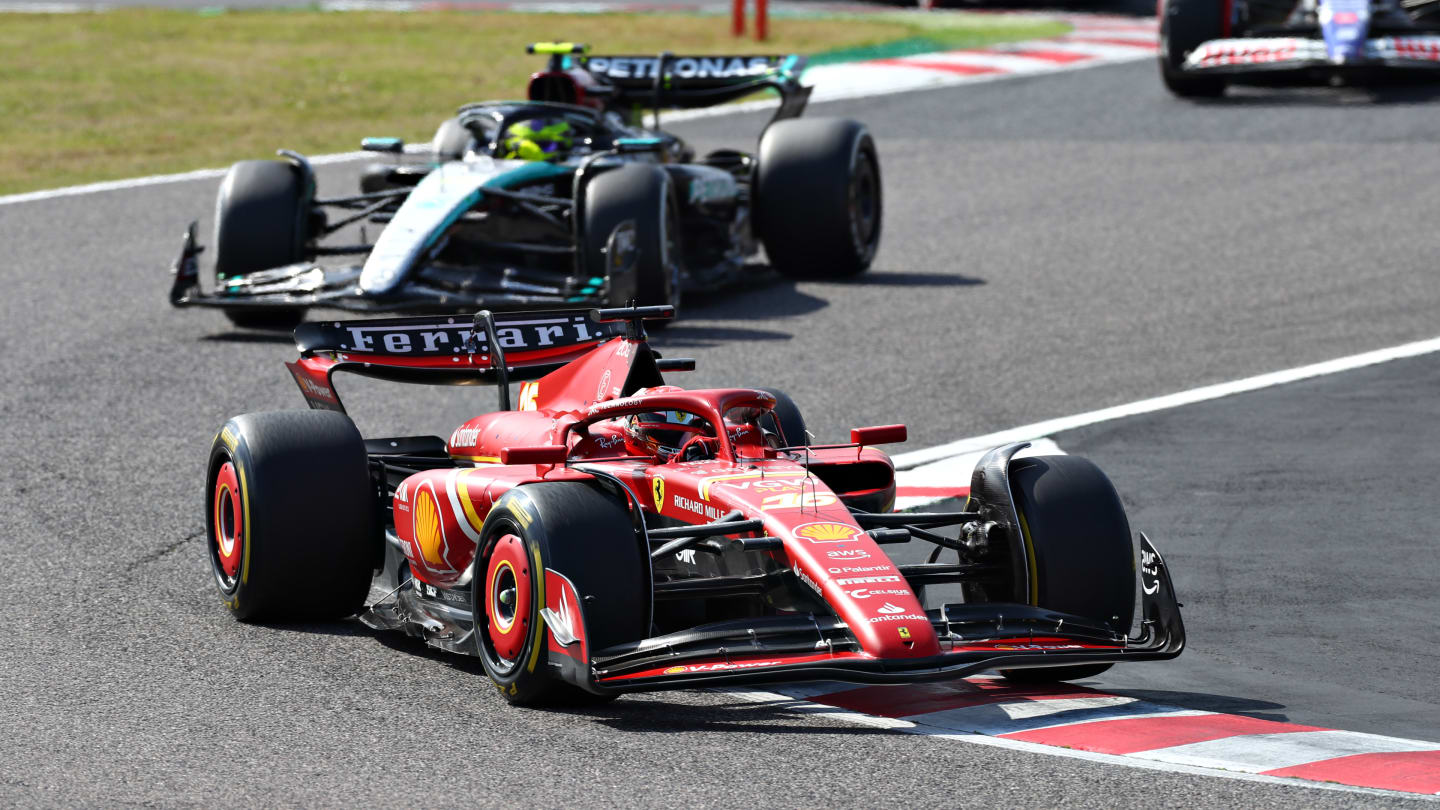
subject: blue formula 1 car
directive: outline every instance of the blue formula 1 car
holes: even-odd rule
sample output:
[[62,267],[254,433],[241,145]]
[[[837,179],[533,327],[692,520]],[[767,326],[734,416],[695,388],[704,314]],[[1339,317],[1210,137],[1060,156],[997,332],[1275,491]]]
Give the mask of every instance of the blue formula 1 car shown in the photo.
[[1440,0],[1162,0],[1160,11],[1160,70],[1167,89],[1181,97],[1219,97],[1229,84],[1267,84],[1367,80],[1381,74],[1440,75]]
[[[581,44],[532,45],[529,52],[549,55],[548,67],[530,78],[527,100],[471,103],[441,125],[431,145],[417,154],[395,138],[366,138],[364,149],[391,156],[363,172],[358,195],[321,197],[310,164],[298,153],[280,152],[284,159],[234,164],[219,188],[214,242],[216,289],[202,290],[194,225],[187,230],[169,298],[175,306],[219,307],[237,326],[292,329],[312,306],[364,312],[448,313],[554,306],[677,305],[682,292],[710,291],[743,278],[762,243],[771,266],[785,275],[833,277],[863,273],[876,255],[881,229],[881,178],[875,143],[862,123],[835,119],[799,120],[811,91],[798,80],[806,60],[800,56],[588,56]],[[660,111],[718,105],[762,91],[777,92],[781,102],[753,153],[724,148],[700,157],[680,138],[659,128]],[[372,242],[363,226],[383,226]],[[644,126],[645,109],[653,111],[654,126]]]

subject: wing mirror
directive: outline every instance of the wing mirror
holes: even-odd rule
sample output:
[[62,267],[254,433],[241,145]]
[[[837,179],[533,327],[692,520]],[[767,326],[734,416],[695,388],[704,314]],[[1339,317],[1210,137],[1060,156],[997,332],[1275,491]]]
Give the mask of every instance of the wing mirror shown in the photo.
[[362,139],[361,148],[364,151],[400,154],[404,149],[404,142],[402,138],[386,137],[367,137]]
[[517,464],[564,464],[568,457],[568,449],[562,445],[542,445],[540,446],[510,447],[503,448],[500,453],[501,463],[506,465]]
[[851,442],[858,445],[867,446],[894,443],[901,443],[907,441],[908,433],[906,426],[902,424],[893,425],[875,426],[856,428],[851,430]]

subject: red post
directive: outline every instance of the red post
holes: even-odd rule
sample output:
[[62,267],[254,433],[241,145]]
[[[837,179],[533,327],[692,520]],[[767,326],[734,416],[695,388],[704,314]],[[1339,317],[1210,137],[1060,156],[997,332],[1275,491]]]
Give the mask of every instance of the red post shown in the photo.
[[766,40],[768,35],[768,0],[756,0],[755,27],[756,25],[756,40],[762,42]]
[[743,36],[745,31],[745,0],[732,0],[732,36],[739,37]]

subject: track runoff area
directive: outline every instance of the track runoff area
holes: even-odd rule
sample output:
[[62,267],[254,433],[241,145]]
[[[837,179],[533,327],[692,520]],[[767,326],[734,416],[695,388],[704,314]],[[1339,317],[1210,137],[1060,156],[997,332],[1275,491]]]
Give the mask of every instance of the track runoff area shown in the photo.
[[[994,746],[1125,766],[1325,789],[1389,795],[1440,796],[1440,742],[1398,738],[1170,705],[1070,684],[1020,687],[992,677],[976,677],[949,683],[895,686],[812,683],[765,690],[723,690],[741,699],[773,704],[789,710],[953,742]],[[1069,13],[1073,33],[1054,39],[813,68],[805,78],[816,87],[813,100],[825,101],[927,89],[1153,58],[1156,46],[1154,20]],[[1440,351],[1438,338],[1015,428],[896,456],[899,510],[967,496],[970,471],[985,449],[1015,440],[1032,443],[1021,455],[1065,453],[1053,437],[1070,431]],[[218,169],[101,183],[0,197],[0,205],[222,176]],[[768,101],[668,115],[668,121],[724,115],[770,106]],[[317,157],[320,163],[343,162],[365,156],[361,152]]]

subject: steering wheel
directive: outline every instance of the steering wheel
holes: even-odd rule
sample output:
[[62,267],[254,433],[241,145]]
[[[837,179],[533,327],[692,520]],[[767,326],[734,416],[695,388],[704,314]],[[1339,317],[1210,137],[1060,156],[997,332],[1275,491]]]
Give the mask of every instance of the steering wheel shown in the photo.
[[702,435],[698,433],[687,439],[675,455],[673,460],[682,462],[710,460],[716,458],[718,440],[714,437]]

